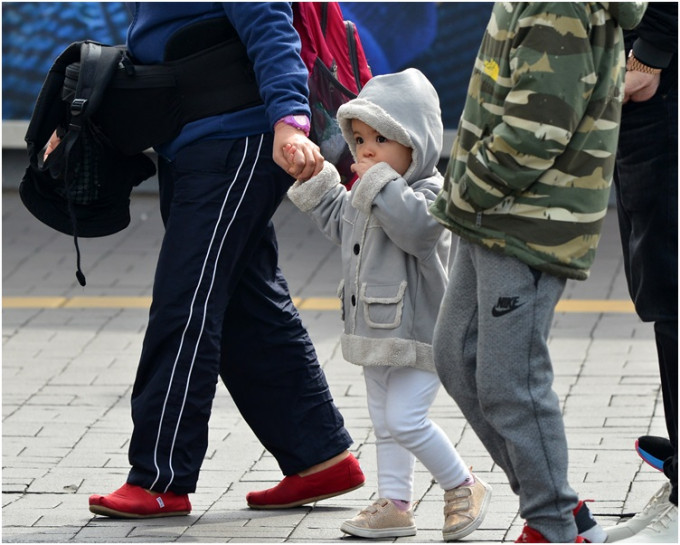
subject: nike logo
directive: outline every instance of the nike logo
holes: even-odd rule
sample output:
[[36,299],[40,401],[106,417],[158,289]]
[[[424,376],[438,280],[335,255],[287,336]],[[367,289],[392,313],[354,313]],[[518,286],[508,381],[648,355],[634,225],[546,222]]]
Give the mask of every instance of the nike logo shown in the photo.
[[498,301],[492,310],[492,316],[499,317],[509,313],[515,310],[523,305],[525,303],[519,303],[519,297],[499,297]]

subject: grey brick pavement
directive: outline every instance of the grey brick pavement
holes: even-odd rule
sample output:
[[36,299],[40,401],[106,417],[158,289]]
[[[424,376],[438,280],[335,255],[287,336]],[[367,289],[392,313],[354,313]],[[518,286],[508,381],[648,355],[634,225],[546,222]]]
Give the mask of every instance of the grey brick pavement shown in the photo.
[[[310,506],[275,513],[249,510],[244,499],[246,492],[275,484],[281,476],[272,457],[265,452],[235,408],[225,388],[218,388],[210,430],[210,444],[190,516],[141,521],[124,521],[95,517],[86,509],[89,494],[110,492],[123,483],[128,469],[126,451],[131,429],[129,398],[146,320],[146,308],[3,308],[2,421],[2,539],[6,542],[279,542],[311,543],[349,541],[338,529],[341,522],[375,499],[375,445],[366,408],[360,368],[343,362],[339,348],[340,317],[334,311],[301,311],[355,443],[352,448],[367,475],[367,485],[355,492]],[[550,343],[556,370],[555,389],[562,400],[570,446],[570,481],[581,497],[597,499],[590,507],[604,526],[617,522],[620,514],[638,511],[663,482],[663,476],[642,464],[632,448],[635,437],[648,433],[664,435],[664,424],[652,328],[629,313],[557,313]],[[75,255],[71,238],[51,231],[27,214],[13,190],[3,192],[3,297],[71,297],[83,295],[150,296],[155,260],[162,234],[156,196],[146,193],[133,194],[132,223],[124,232],[102,239],[80,240],[88,286],[81,289],[74,280]],[[326,242],[307,219],[285,201],[276,216],[283,269],[295,297],[332,297],[338,281],[339,251]],[[493,463],[446,393],[440,393],[431,414],[448,433],[466,461],[495,489],[489,513],[481,528],[465,540],[496,542],[516,539],[521,528],[516,502],[503,474]],[[627,299],[614,210],[607,217],[604,236],[590,281],[568,283],[564,299]],[[442,493],[421,465],[416,468],[417,536],[389,541],[419,543],[441,541]]]

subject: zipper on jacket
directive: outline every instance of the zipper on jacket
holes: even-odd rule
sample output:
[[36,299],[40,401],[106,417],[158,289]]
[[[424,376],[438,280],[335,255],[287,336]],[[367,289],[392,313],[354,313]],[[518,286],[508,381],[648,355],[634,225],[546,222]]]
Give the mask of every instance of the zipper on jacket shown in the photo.
[[481,227],[482,223],[482,214],[481,212],[477,212],[476,216],[476,220],[475,225],[476,223],[476,227]]

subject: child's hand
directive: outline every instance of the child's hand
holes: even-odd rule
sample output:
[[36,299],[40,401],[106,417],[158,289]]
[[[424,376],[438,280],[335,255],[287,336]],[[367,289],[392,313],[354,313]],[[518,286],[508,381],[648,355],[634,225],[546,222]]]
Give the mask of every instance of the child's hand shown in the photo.
[[[284,156],[290,166],[292,167],[296,164],[296,160],[299,163],[304,161],[304,155],[300,149],[296,145],[292,144],[286,144],[284,147]],[[299,180],[301,183],[307,180]]]
[[274,128],[274,142],[272,152],[272,156],[276,164],[293,177],[300,180],[306,180],[318,174],[322,169],[324,162],[319,147],[306,137],[302,131],[279,121]]
[[366,158],[362,158],[357,162],[352,164],[350,168],[352,172],[353,172],[361,179],[369,168],[370,168],[376,164],[376,162]]
[[294,166],[296,159],[300,161],[304,160],[304,156],[297,146],[293,144],[286,144],[284,147],[284,155],[290,166]]

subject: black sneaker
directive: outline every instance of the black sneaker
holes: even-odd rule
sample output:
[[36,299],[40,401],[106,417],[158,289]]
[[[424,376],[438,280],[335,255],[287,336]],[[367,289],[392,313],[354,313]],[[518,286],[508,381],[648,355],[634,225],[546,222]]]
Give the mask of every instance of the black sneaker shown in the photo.
[[659,471],[663,472],[664,461],[674,455],[674,450],[669,439],[663,437],[653,436],[640,436],[635,443],[635,448],[640,457],[653,468]]

